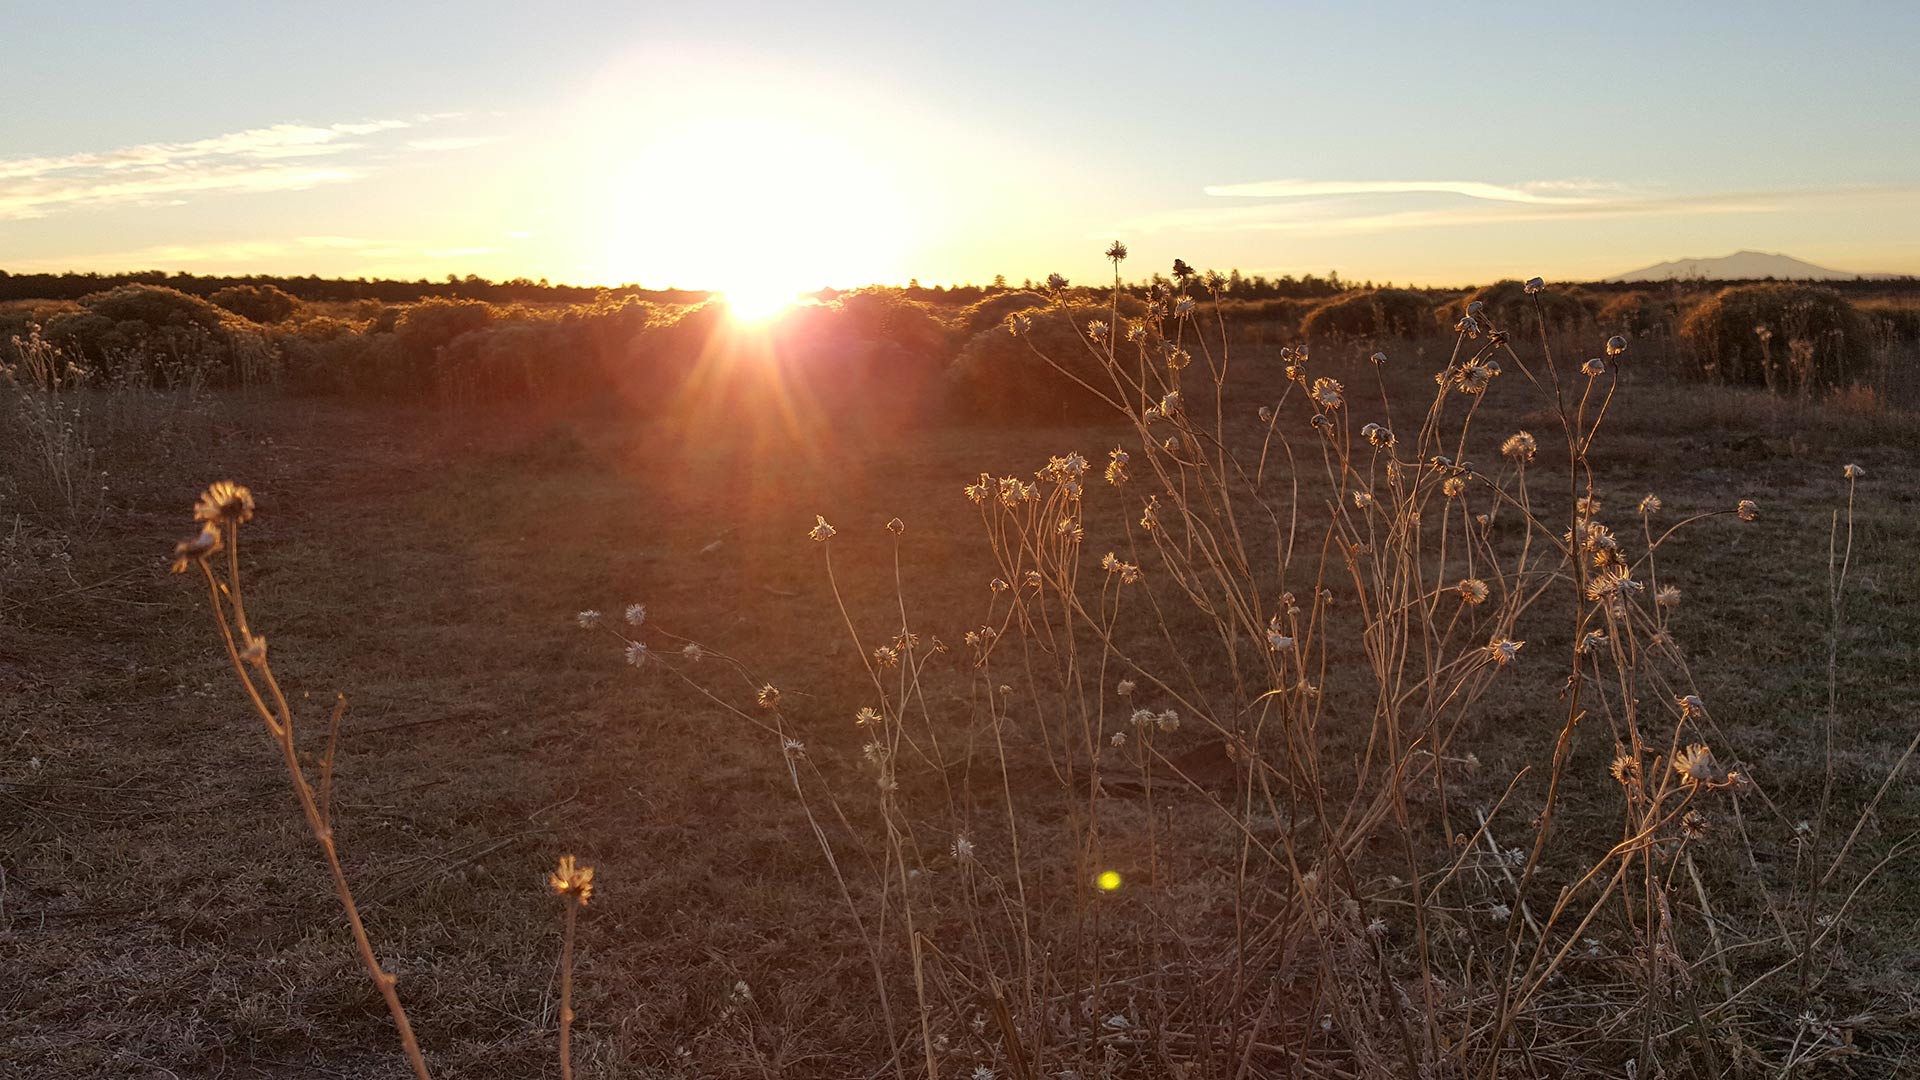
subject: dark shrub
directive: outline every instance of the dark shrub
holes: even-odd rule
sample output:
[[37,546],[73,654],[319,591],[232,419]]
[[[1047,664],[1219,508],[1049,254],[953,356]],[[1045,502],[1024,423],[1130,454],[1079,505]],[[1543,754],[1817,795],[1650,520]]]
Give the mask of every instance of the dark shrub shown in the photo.
[[1004,327],[1007,316],[1014,313],[1048,306],[1049,300],[1043,294],[1031,291],[1016,290],[999,293],[985,298],[963,309],[959,314],[956,332],[962,347],[982,331],[998,327]]
[[271,285],[237,285],[215,291],[209,298],[210,303],[258,324],[273,324],[287,319],[300,308],[299,301],[291,295]]
[[1672,299],[1666,295],[1636,291],[1615,295],[1601,307],[1595,319],[1598,329],[1605,334],[1620,334],[1634,339],[1673,335],[1678,321],[1678,310]]
[[128,285],[82,298],[79,309],[54,315],[45,323],[45,336],[59,345],[75,348],[109,378],[140,378],[163,383],[191,378],[223,383],[249,382],[267,375],[266,348],[256,326],[206,301],[164,286]]
[[1870,358],[1871,326],[1853,306],[1831,289],[1795,284],[1760,284],[1725,288],[1693,309],[1681,325],[1680,336],[1699,372],[1710,379],[1737,384],[1760,385],[1783,392],[1842,386],[1866,370]]
[[1306,315],[1320,305],[1324,301],[1304,298],[1277,297],[1254,300],[1229,300],[1223,304],[1223,315],[1230,325],[1253,325],[1276,324],[1284,329],[1286,337],[1296,333]]
[[397,397],[418,393],[418,386],[410,378],[398,339],[394,333],[364,332],[349,329],[330,337],[283,337],[281,345],[286,381],[291,388],[302,392],[367,397]]
[[1110,398],[1117,392],[1087,339],[1087,324],[1094,320],[1111,320],[1107,308],[1081,307],[1077,308],[1035,308],[1013,314],[1029,317],[1032,329],[1016,336],[1005,324],[979,331],[963,348],[948,370],[948,384],[954,406],[963,413],[978,418],[1066,418],[1103,415],[1112,407],[1060,369],[1064,370]]
[[1301,334],[1310,338],[1385,339],[1425,336],[1431,327],[1431,308],[1429,298],[1424,293],[1400,289],[1377,289],[1347,294],[1322,303],[1308,312],[1300,323]]
[[[495,308],[482,301],[441,299],[434,298],[411,305],[399,312],[392,325],[401,350],[405,369],[402,373],[403,382],[422,392],[431,386],[440,350],[462,335],[487,326],[495,318]],[[376,329],[382,320],[376,319]]]
[[872,288],[846,293],[830,304],[811,309],[815,319],[806,321],[807,308],[797,312],[803,322],[811,322],[815,332],[847,340],[888,344],[908,356],[933,359],[941,359],[947,348],[948,326],[927,306],[908,299],[897,289]]
[[1559,335],[1583,331],[1592,327],[1592,314],[1579,291],[1555,286],[1533,295],[1526,294],[1523,282],[1508,280],[1475,289],[1452,307],[1442,309],[1439,314],[1442,331],[1450,332],[1472,302],[1484,303],[1484,324],[1490,320],[1492,326],[1510,332],[1516,344],[1538,342],[1543,318],[1548,335]]

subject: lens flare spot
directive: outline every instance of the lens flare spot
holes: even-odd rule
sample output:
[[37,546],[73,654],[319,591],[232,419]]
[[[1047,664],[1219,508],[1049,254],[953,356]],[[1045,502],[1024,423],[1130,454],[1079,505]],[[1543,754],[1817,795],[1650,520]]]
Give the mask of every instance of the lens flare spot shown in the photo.
[[1117,891],[1123,884],[1122,877],[1119,872],[1112,870],[1107,870],[1100,873],[1096,879],[1096,886],[1103,891],[1110,892]]

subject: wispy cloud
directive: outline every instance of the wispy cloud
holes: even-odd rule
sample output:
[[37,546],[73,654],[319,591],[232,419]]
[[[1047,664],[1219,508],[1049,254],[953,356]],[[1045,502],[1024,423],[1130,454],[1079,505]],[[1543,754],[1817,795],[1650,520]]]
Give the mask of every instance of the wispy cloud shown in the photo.
[[[182,142],[158,142],[62,156],[41,156],[0,159],[0,221],[37,218],[75,209],[128,204],[171,205],[197,195],[296,190],[363,179],[374,170],[369,152],[379,149],[378,137],[433,119],[382,119],[325,125],[279,124]],[[457,149],[486,139],[444,137],[415,140],[407,145],[417,150]]]
[[406,144],[411,149],[428,152],[442,152],[462,150],[489,144],[499,141],[498,136],[454,136],[411,140]]
[[1276,198],[1321,197],[1355,195],[1455,194],[1481,200],[1539,205],[1580,206],[1600,201],[1601,197],[1577,182],[1546,182],[1513,186],[1466,180],[1313,181],[1297,179],[1286,179],[1248,183],[1208,186],[1203,190],[1210,196]]
[[1779,213],[1816,200],[1910,193],[1910,189],[1846,188],[1704,193],[1677,195],[1637,191],[1623,185],[1589,180],[1547,180],[1505,185],[1478,181],[1332,181],[1280,180],[1205,187],[1203,191],[1217,200],[1205,205],[1173,209],[1143,216],[1124,224],[1136,232],[1177,230],[1199,232],[1268,231],[1317,236],[1353,236],[1439,228],[1587,219]]
[[492,247],[435,247],[412,242],[391,243],[350,236],[310,235],[276,239],[220,240],[197,243],[161,244],[129,249],[93,252],[78,256],[30,258],[9,261],[7,268],[22,272],[69,270],[78,265],[112,269],[195,268],[208,272],[253,271],[266,267],[281,267],[286,273],[311,271],[311,261],[319,257],[336,266],[339,259],[367,260],[344,265],[375,266],[394,260],[456,260],[491,253]]

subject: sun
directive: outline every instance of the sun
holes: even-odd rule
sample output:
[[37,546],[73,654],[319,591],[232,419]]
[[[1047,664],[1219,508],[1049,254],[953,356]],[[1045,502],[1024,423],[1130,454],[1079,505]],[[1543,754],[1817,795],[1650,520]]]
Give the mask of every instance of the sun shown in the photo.
[[772,93],[714,91],[665,116],[656,110],[608,117],[597,202],[599,211],[587,226],[602,245],[605,274],[611,280],[720,292],[736,319],[763,320],[822,287],[895,280],[916,223],[889,164],[879,156],[885,133],[862,129],[857,112],[811,109]]
[[781,314],[795,305],[799,298],[799,291],[774,282],[744,282],[727,286],[720,294],[730,317],[736,321],[749,324],[765,322]]

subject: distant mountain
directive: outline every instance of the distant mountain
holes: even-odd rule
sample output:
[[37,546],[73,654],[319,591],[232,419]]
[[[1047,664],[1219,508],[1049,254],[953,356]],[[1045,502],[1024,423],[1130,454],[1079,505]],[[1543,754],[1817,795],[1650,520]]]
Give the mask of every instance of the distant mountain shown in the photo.
[[1821,280],[1867,278],[1884,279],[1898,276],[1889,274],[1860,274],[1821,267],[1786,255],[1743,250],[1727,256],[1715,258],[1688,258],[1666,262],[1607,278],[1611,282],[1647,282],[1680,279],[1735,281],[1772,278],[1783,280]]

